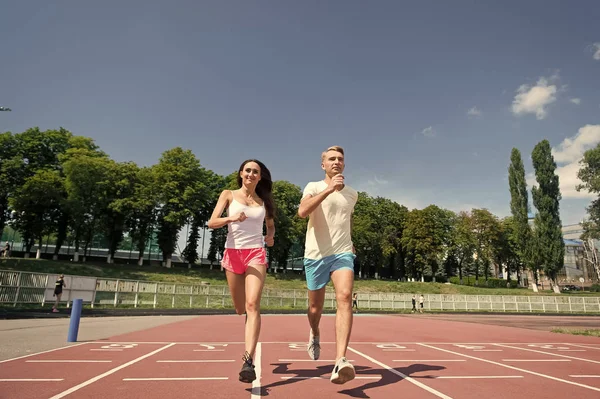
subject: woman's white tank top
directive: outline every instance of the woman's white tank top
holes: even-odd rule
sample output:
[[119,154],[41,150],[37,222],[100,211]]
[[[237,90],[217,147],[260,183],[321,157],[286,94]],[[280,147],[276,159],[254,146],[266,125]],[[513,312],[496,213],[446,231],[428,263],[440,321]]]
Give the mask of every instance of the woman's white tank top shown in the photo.
[[228,224],[228,233],[225,248],[239,249],[260,248],[264,247],[263,226],[266,212],[264,205],[260,206],[248,206],[240,202],[233,198],[228,208],[228,216],[234,215],[240,212],[244,212],[247,218],[242,222],[233,222]]

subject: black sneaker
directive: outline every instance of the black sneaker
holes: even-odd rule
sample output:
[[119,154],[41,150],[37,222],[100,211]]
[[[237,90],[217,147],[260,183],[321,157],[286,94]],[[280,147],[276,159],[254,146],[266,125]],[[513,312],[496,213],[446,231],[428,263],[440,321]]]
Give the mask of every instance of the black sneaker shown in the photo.
[[253,382],[256,378],[255,366],[252,364],[252,360],[246,351],[242,359],[243,359],[244,363],[239,374],[239,380],[242,382],[249,383]]

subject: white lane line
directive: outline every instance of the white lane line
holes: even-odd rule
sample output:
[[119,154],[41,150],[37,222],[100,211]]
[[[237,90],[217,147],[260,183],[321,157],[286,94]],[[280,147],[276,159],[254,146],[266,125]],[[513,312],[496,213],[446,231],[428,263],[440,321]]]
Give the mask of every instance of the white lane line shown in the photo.
[[142,345],[140,344],[157,345],[164,345],[172,343],[179,345],[197,345],[195,346],[202,345],[222,345],[241,344],[245,344],[245,342],[201,342],[190,342],[192,341],[175,342],[169,341],[171,342],[155,341],[142,342],[124,341],[95,341],[89,343],[102,344],[137,344]]
[[79,343],[63,347],[48,350],[40,352],[30,354],[14,358],[4,360],[0,360],[0,363],[3,363],[21,359],[29,357],[38,355],[52,352],[70,348],[79,346],[89,344],[89,342],[81,342],[83,343]]
[[401,352],[406,351],[404,352],[413,351],[417,351],[414,349],[383,349],[383,351],[397,351]]
[[377,360],[367,355],[360,352],[352,347],[348,347],[348,351],[349,350],[363,357],[371,362],[376,364],[394,374],[419,387],[431,393],[440,398],[447,399],[452,399],[451,397],[444,394],[416,380]]
[[568,359],[502,359],[502,361],[509,362],[569,362],[572,360]]
[[525,378],[522,376],[435,376],[432,378],[439,379],[506,379],[521,378]]
[[0,379],[0,382],[52,382],[63,381],[63,379]]
[[75,386],[52,397],[49,399],[59,399],[64,397],[99,380],[120,370],[156,354],[175,345],[175,343],[171,343],[153,351],[121,365],[110,370],[102,374],[96,376]]
[[123,351],[123,349],[103,349],[93,348],[95,349],[90,349],[90,351],[105,351],[110,352]]
[[173,378],[167,377],[158,377],[152,378],[123,378],[122,381],[194,381],[217,380],[227,380],[229,377],[171,377]]
[[[587,344],[565,344],[563,345],[568,345],[570,346],[582,348],[589,349],[593,349],[600,350],[600,347],[588,346],[585,345]],[[593,345],[591,344],[590,344],[588,345]]]
[[109,363],[113,361],[111,360],[60,360],[56,359],[58,360],[28,360],[25,362],[30,363]]
[[500,352],[503,350],[499,349],[475,349],[474,352]]
[[160,363],[219,363],[230,362],[234,362],[234,360],[220,360],[222,359],[214,360],[203,359],[200,359],[196,360],[158,360],[155,362]]
[[552,356],[565,358],[587,362],[593,363],[600,364],[600,361],[598,361],[587,359],[570,356],[555,353],[524,348],[523,348],[512,346],[501,344],[493,344],[495,345],[513,349],[532,352],[537,353],[544,354]]
[[251,399],[257,399],[261,398],[261,365],[262,345],[259,341],[255,351],[254,360],[254,364],[255,368],[256,378],[252,383],[251,395]]
[[[281,377],[282,380],[301,380],[318,379],[328,380],[331,378],[327,377],[299,377],[295,376],[293,377]],[[378,380],[382,378],[381,376],[355,376],[355,379],[372,380]]]
[[570,377],[579,378],[600,378],[600,375],[569,375]]
[[432,349],[472,359],[477,360],[518,371],[557,381],[572,385],[578,386],[584,388],[600,392],[600,388],[598,388],[578,383],[543,374],[532,371],[519,368],[501,363],[486,359],[476,357],[452,351],[421,343],[419,345]]
[[416,360],[401,359],[397,360],[393,360],[393,362],[464,362],[467,360],[463,359],[446,359],[434,360],[430,359]]
[[225,351],[224,349],[195,349],[194,352],[218,352]]
[[[333,359],[320,359],[316,360],[308,359],[278,359],[278,361],[283,362],[324,362],[335,363],[335,360]],[[354,362],[354,360],[347,360],[350,362]]]

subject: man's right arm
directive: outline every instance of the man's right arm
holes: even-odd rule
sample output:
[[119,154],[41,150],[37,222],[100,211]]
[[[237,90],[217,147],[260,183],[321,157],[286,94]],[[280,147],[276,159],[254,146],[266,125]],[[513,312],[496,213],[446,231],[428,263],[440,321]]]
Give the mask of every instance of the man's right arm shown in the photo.
[[325,190],[313,196],[311,195],[306,196],[301,202],[298,211],[298,216],[301,218],[305,218],[312,213],[331,192],[329,186]]

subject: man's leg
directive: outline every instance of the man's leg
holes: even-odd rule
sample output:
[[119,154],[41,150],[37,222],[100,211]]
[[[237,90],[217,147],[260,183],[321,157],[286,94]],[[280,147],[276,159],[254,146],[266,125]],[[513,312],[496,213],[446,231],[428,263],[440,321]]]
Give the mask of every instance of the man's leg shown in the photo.
[[314,260],[305,258],[304,262],[308,292],[308,309],[307,314],[310,326],[309,340],[307,349],[310,358],[314,360],[318,360],[320,356],[320,331],[319,326],[324,304],[326,286],[329,281],[329,269],[325,260],[321,259]]
[[312,335],[316,337],[320,337],[319,325],[322,314],[324,303],[325,293],[326,287],[322,287],[321,289],[311,291],[310,289],[308,292],[308,300],[309,304],[308,311],[308,317],[310,326],[312,331]]
[[336,361],[345,356],[352,328],[353,318],[351,295],[353,289],[354,275],[354,271],[347,268],[343,268],[334,271],[331,276],[332,281],[335,289],[337,306],[336,317]]

